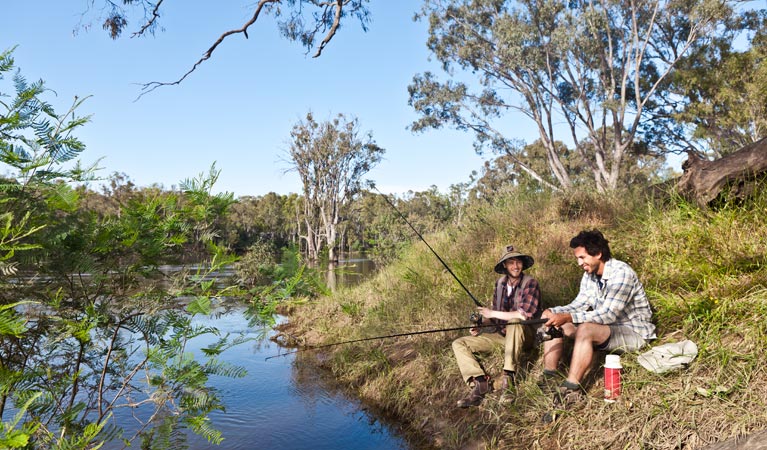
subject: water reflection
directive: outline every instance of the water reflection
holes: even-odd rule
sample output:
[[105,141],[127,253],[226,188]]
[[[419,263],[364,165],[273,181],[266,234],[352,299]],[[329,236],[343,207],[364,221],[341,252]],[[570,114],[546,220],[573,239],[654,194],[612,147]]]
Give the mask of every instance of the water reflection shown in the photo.
[[339,287],[351,287],[370,277],[370,275],[374,273],[376,268],[374,262],[366,257],[362,254],[349,254],[344,257],[340,258],[337,263],[329,263],[326,272],[326,281],[327,285],[333,292]]
[[[231,349],[224,353],[221,359],[246,368],[249,374],[244,378],[211,377],[211,383],[219,390],[227,412],[216,411],[210,415],[214,427],[222,431],[225,441],[216,447],[199,436],[188,436],[188,444],[191,449],[264,449],[327,450],[346,449],[375,450],[408,449],[406,442],[362,409],[357,402],[326,389],[316,373],[297,363],[293,354],[268,360],[264,358],[280,353],[280,347],[262,336],[259,330],[250,328],[242,309],[237,309],[214,320],[200,321],[200,323],[217,327],[223,333],[239,334],[243,332],[255,340]],[[206,336],[193,342],[195,351],[216,341],[217,336]],[[111,445],[103,448],[121,448]]]

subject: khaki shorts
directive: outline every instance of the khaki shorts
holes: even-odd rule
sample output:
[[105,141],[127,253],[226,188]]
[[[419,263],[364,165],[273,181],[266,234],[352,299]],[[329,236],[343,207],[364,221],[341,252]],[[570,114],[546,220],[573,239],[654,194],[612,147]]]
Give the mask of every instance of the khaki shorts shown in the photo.
[[597,350],[614,352],[612,351],[630,352],[638,350],[645,346],[648,342],[642,336],[629,327],[620,325],[609,325],[610,330],[611,332],[610,337],[606,342],[601,344],[596,347]]

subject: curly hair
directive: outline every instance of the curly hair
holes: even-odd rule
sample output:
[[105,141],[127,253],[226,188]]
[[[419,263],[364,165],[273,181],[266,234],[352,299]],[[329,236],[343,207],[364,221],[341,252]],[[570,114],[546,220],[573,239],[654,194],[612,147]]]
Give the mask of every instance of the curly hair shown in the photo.
[[589,255],[594,256],[601,253],[600,260],[607,262],[611,258],[611,254],[609,246],[609,242],[604,236],[601,231],[596,229],[592,230],[584,230],[570,240],[570,248],[574,249],[578,247],[583,247]]

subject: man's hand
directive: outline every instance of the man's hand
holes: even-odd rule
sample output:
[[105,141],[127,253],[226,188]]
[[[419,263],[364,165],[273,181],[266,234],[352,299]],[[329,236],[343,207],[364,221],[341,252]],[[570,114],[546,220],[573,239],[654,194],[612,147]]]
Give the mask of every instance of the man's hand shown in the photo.
[[493,318],[493,316],[494,310],[490,309],[486,307],[477,307],[477,312],[484,318],[489,319]]
[[472,336],[477,336],[481,333],[480,332],[479,328],[475,327],[471,327],[469,331]]
[[558,328],[567,323],[572,323],[572,317],[570,313],[553,313],[548,309],[542,314],[542,318],[548,319],[544,326],[554,327]]

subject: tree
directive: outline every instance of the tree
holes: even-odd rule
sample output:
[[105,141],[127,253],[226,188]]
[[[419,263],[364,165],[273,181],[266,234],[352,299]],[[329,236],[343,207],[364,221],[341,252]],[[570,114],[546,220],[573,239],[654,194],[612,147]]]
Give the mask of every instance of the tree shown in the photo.
[[[418,238],[410,227],[400,215],[404,215],[410,224],[423,235],[443,230],[449,223],[459,221],[462,210],[465,206],[467,185],[452,185],[450,194],[441,194],[434,185],[427,190],[417,192],[409,191],[403,196],[388,199],[380,193],[366,190],[361,192],[350,207],[350,215],[354,218],[349,227],[349,241],[362,250],[378,264],[385,264],[395,259],[399,251]],[[395,205],[396,210],[391,206],[390,202]]]
[[[699,47],[680,62],[669,81],[668,93],[684,101],[669,102],[665,115],[673,120],[679,126],[662,128],[652,135],[659,144],[682,150],[693,150],[702,155],[720,158],[767,136],[767,38],[767,10],[748,10],[741,19],[728,22],[727,28],[730,32],[719,37],[708,45]],[[741,51],[735,49],[736,30],[755,30],[746,49]],[[656,120],[657,125],[667,125],[667,120]]]
[[286,196],[271,192],[265,195],[256,197],[246,196],[240,197],[229,209],[224,221],[223,228],[226,243],[238,254],[243,254],[248,248],[257,243],[267,241],[271,242],[275,248],[282,248],[288,245],[293,239],[293,211],[287,208],[293,194]]
[[[411,127],[416,131],[448,125],[475,132],[478,152],[486,147],[509,155],[517,166],[542,184],[554,189],[570,189],[574,183],[556,141],[570,139],[599,191],[614,189],[619,185],[628,153],[647,116],[655,109],[661,83],[679,60],[695,45],[701,45],[716,33],[722,18],[733,16],[730,2],[651,0],[623,1],[619,0],[566,1],[562,0],[522,0],[513,2],[497,0],[427,0],[421,15],[428,18],[430,27],[428,46],[449,74],[457,67],[474,73],[484,90],[476,93],[464,82],[440,82],[429,72],[415,76],[410,88],[410,103],[422,116]],[[506,111],[519,111],[534,122],[545,151],[548,174],[555,182],[549,182],[545,174],[534,169],[523,153],[523,147],[511,137],[501,121]]]
[[[369,21],[368,0],[261,0],[248,6],[251,12],[250,18],[238,28],[224,31],[192,66],[192,67],[179,78],[171,82],[151,82],[143,85],[142,95],[162,86],[179,84],[213,55],[217,49],[226,39],[241,34],[247,39],[249,30],[263,14],[273,16],[282,36],[292,41],[297,41],[309,51],[316,50],[313,56],[318,58],[345,22],[351,17],[356,18],[366,32]],[[138,18],[137,25],[130,37],[138,37],[154,33],[161,25],[160,19],[164,10],[163,0],[88,0],[89,10],[83,15],[89,15],[91,9],[96,12],[97,18],[102,24],[102,28],[114,39],[118,39],[129,26],[129,22],[135,17]]]
[[364,175],[372,169],[380,160],[385,150],[375,144],[371,132],[361,135],[357,118],[348,119],[342,114],[337,115],[332,121],[316,122],[312,114],[308,113],[305,120],[298,123],[292,128],[289,155],[292,162],[290,170],[295,170],[299,175],[303,188],[303,239],[306,243],[306,249],[309,259],[317,261],[324,244],[327,245],[329,261],[337,261],[338,232],[339,225],[344,219],[341,215],[341,211],[361,189]]

